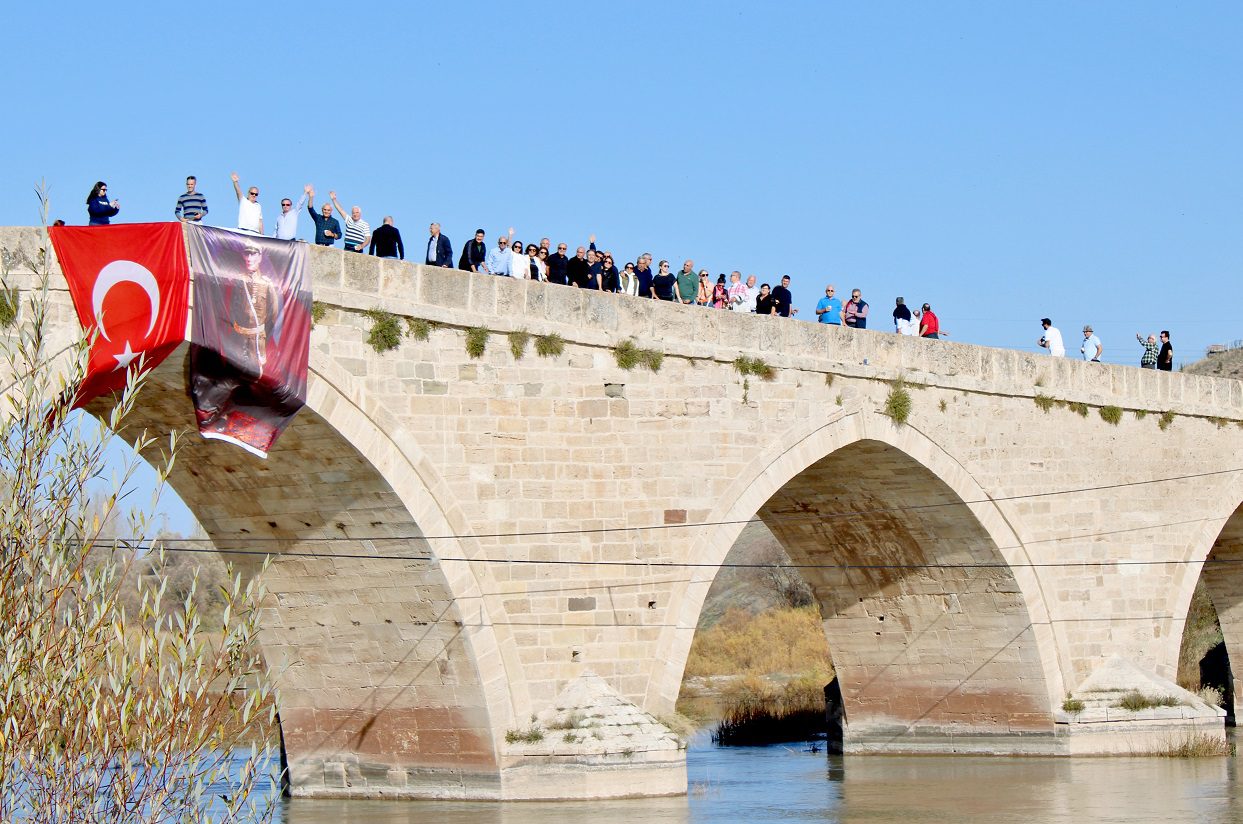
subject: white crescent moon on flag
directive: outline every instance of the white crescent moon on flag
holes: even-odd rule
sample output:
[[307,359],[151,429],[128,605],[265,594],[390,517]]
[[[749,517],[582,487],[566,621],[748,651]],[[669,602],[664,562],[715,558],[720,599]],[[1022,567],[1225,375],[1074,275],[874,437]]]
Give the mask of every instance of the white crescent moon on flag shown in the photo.
[[150,335],[154,328],[160,307],[160,293],[158,283],[152,273],[139,263],[127,260],[116,260],[109,263],[100,270],[94,285],[92,297],[93,310],[100,333],[105,340],[111,340],[103,324],[101,314],[104,300],[109,290],[119,282],[132,282],[144,290],[148,296],[151,306],[150,324],[144,338]]

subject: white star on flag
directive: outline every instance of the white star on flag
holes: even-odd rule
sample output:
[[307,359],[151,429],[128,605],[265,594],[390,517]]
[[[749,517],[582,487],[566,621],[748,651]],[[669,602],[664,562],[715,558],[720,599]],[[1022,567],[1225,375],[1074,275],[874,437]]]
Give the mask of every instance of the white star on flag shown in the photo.
[[119,362],[113,371],[121,370],[126,368],[135,360],[143,354],[141,350],[137,353],[132,350],[130,342],[127,339],[123,353],[112,356]]

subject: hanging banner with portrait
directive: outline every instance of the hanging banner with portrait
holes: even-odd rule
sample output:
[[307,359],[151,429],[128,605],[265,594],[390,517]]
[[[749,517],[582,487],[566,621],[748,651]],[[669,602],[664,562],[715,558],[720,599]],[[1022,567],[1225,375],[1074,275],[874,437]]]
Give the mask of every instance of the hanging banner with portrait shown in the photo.
[[124,388],[130,371],[154,368],[185,340],[189,279],[180,223],[151,223],[92,227],[52,227],[48,231],[82,327],[93,337],[87,370],[83,383],[75,388],[74,406],[82,406],[94,398]]
[[306,400],[311,300],[306,244],[187,223],[186,238],[194,287],[189,378],[200,433],[206,438],[227,441],[263,458]]

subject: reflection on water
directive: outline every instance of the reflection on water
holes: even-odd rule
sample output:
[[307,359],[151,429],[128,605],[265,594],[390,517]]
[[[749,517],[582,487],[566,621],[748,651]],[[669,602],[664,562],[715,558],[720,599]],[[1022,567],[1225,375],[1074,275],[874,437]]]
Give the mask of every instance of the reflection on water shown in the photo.
[[694,744],[687,754],[690,792],[687,797],[600,802],[433,802],[287,801],[282,812],[285,824],[401,824],[432,821],[447,824],[635,824],[679,824],[689,822],[777,822],[827,821],[908,824],[919,822],[1018,822],[1023,824],[1101,822],[1243,822],[1243,796],[1239,758],[1185,759],[1129,758],[1051,759],[952,757],[825,756],[797,746],[715,749],[705,741]]

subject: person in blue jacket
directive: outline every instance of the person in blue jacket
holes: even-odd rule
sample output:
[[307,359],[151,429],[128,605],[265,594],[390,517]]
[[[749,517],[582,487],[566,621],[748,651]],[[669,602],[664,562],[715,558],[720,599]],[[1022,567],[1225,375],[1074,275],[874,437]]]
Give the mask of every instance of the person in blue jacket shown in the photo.
[[89,225],[109,225],[111,218],[119,213],[119,200],[109,201],[106,196],[107,192],[107,184],[101,180],[94,185],[86,201],[89,217]]

